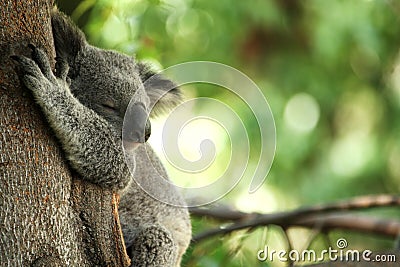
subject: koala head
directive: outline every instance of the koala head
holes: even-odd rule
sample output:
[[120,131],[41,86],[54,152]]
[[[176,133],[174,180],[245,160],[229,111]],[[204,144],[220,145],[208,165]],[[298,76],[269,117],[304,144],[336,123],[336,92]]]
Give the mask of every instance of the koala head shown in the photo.
[[[127,136],[131,136],[132,142],[139,138],[135,131],[141,131],[140,141],[144,142],[149,135],[150,125],[147,120],[148,114],[155,115],[166,108],[177,104],[180,100],[180,93],[173,82],[153,72],[147,65],[138,62],[132,57],[109,50],[99,49],[88,44],[83,33],[71,22],[69,18],[56,9],[52,13],[52,27],[57,58],[66,61],[69,66],[68,78],[70,79],[70,89],[72,94],[84,105],[93,110],[109,122],[116,131],[117,136],[121,134],[125,114],[127,114],[129,130],[131,131]],[[128,106],[131,100],[136,104]]]

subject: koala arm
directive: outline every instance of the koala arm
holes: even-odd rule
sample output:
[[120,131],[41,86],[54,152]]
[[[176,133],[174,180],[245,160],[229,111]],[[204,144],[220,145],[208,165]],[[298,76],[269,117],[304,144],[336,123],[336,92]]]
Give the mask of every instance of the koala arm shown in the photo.
[[54,131],[63,148],[72,167],[84,178],[91,182],[108,188],[117,189],[123,189],[129,182],[129,171],[124,158],[121,140],[118,135],[108,122],[96,113],[79,102],[72,94],[66,81],[66,75],[68,71],[68,67],[66,63],[58,63],[57,77],[53,74],[46,54],[41,50],[31,45],[33,60],[23,56],[12,56],[20,65],[22,70],[22,74],[21,78],[26,87],[31,90],[36,101],[40,106],[44,114]]

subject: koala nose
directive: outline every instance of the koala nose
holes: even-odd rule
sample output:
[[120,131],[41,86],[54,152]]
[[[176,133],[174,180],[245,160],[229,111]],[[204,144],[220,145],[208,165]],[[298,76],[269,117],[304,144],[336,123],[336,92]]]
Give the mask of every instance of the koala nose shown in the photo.
[[151,126],[150,122],[148,118],[148,114],[143,104],[143,103],[138,102],[129,107],[126,113],[124,120],[124,124],[122,136],[123,142],[125,149],[134,149],[142,143],[144,143],[149,139],[151,132]]

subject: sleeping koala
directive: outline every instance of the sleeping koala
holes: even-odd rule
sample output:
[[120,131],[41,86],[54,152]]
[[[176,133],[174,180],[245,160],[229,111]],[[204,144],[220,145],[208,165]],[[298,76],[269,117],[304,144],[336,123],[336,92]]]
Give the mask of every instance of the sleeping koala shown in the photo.
[[[158,179],[168,179],[165,170],[149,145],[145,143],[150,134],[150,125],[147,115],[169,106],[173,106],[179,102],[179,93],[172,82],[154,73],[145,65],[136,61],[131,57],[112,51],[97,48],[88,44],[82,32],[61,12],[55,9],[52,13],[52,24],[56,57],[56,75],[52,72],[48,58],[42,50],[30,45],[32,52],[32,59],[22,56],[12,56],[22,68],[21,80],[32,93],[61,144],[70,165],[82,178],[103,187],[110,188],[122,194],[119,210],[121,223],[128,254],[132,259],[132,266],[179,266],[181,258],[191,239],[191,230],[189,216],[186,208],[175,207],[156,200],[143,191],[136,181],[132,181],[125,157],[137,165],[133,175],[148,182],[155,181],[154,187]],[[181,206],[185,206],[184,200],[171,185],[170,187],[159,189]],[[151,77],[151,83],[144,82]],[[133,105],[128,105],[132,97]]]

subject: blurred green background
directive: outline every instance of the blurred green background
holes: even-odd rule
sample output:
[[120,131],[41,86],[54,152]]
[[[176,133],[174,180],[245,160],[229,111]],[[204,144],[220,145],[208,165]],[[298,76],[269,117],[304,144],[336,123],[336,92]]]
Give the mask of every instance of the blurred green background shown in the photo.
[[[83,1],[57,0],[59,8],[71,16],[84,31],[90,43],[98,47],[117,50],[150,62],[159,69],[187,61],[202,60],[215,61],[229,65],[243,72],[256,82],[269,102],[276,123],[277,141],[275,160],[265,183],[254,195],[247,194],[248,184],[242,184],[220,201],[243,211],[274,212],[367,194],[398,193],[400,187],[400,49],[400,2],[395,0],[305,0],[301,1],[257,0],[240,1],[226,0],[89,0]],[[190,248],[182,266],[282,266],[288,263],[259,263],[256,258],[256,252],[267,244],[274,249],[287,249],[287,241],[279,228],[269,227],[250,232],[242,231],[223,238],[215,238]],[[251,148],[256,148],[260,143],[257,125],[248,108],[223,89],[208,84],[183,87],[187,99],[202,96],[214,98],[230,104],[241,117],[249,135]],[[352,249],[386,250],[393,246],[392,241],[381,237],[334,231],[326,236],[333,240],[344,236]],[[313,234],[312,230],[294,229],[288,232],[295,248],[305,249]],[[222,142],[216,163],[222,164],[227,158],[224,134],[215,129],[216,142]],[[197,233],[219,224],[205,219],[193,219],[193,232]],[[179,183],[196,185],[196,181],[181,175],[166,163],[173,180]],[[317,249],[323,248],[326,242],[324,235],[317,235],[311,247]],[[398,216],[395,210],[386,209],[369,213],[378,216]],[[204,182],[218,170],[217,166],[197,178]],[[215,133],[211,126],[205,126],[208,132]],[[202,105],[199,110],[208,108]]]

